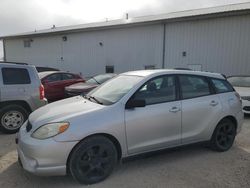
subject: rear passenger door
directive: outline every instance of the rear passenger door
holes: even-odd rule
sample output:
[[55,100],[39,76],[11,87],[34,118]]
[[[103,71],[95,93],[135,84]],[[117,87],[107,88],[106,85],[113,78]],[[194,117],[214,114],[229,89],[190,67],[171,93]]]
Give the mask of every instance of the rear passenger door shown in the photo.
[[207,77],[192,75],[179,75],[179,82],[182,99],[182,143],[187,144],[185,143],[199,142],[197,141],[209,140],[211,132],[218,120],[220,116],[222,108],[220,101],[218,97],[214,92],[211,86],[210,82]]
[[44,79],[46,81],[43,83],[45,90],[45,95],[48,100],[53,100],[60,99],[61,97],[61,90],[62,80],[61,75],[60,73],[56,73],[48,76]]
[[75,75],[67,73],[64,73],[62,74],[63,92],[65,87],[73,84],[77,82],[77,80],[75,76]]

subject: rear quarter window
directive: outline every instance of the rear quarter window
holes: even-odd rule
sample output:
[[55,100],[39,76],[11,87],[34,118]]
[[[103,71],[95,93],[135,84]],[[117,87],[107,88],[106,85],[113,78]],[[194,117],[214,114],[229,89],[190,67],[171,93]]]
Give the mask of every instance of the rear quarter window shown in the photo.
[[29,73],[27,69],[21,68],[2,68],[2,72],[3,84],[6,85],[24,84],[30,84],[31,82]]
[[233,87],[225,80],[215,79],[211,79],[212,82],[214,86],[216,93],[221,93],[230,92],[234,91]]

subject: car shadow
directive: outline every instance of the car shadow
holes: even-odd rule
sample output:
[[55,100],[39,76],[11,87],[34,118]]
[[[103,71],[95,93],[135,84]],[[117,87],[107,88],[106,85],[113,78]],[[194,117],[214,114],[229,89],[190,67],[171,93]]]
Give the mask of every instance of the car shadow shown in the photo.
[[[238,148],[236,144],[232,149],[226,152],[216,152],[197,145],[190,146],[161,151],[130,158],[116,167],[112,175],[106,180],[90,187],[101,187],[106,188],[115,187],[169,187],[229,187],[245,187],[250,184],[250,153]],[[71,176],[57,177],[39,177],[26,172],[15,162],[3,171],[0,174],[0,187],[21,187],[25,188],[42,186],[43,188],[52,187],[83,187],[76,182],[75,182]]]

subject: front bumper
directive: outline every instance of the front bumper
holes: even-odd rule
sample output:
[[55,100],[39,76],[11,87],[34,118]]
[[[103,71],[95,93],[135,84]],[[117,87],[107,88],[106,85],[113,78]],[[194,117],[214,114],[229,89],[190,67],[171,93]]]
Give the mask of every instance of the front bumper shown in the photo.
[[250,114],[250,101],[246,100],[243,100],[242,98],[242,104],[243,112],[246,114]]
[[67,159],[72,149],[77,143],[77,141],[71,142],[57,142],[52,138],[41,140],[35,139],[31,137],[31,131],[28,134],[25,129],[26,125],[24,124],[17,135],[17,150],[20,162],[25,170],[36,175],[47,176],[66,175],[66,169]]

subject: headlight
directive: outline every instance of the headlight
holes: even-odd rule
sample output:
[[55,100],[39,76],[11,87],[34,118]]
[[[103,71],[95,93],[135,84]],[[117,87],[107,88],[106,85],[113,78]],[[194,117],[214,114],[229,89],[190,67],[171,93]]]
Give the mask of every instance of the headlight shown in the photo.
[[46,124],[42,126],[33,132],[31,136],[34,138],[39,139],[46,139],[52,137],[53,137],[64,132],[68,129],[69,125],[69,123],[65,122],[62,122],[58,123],[52,123]]

